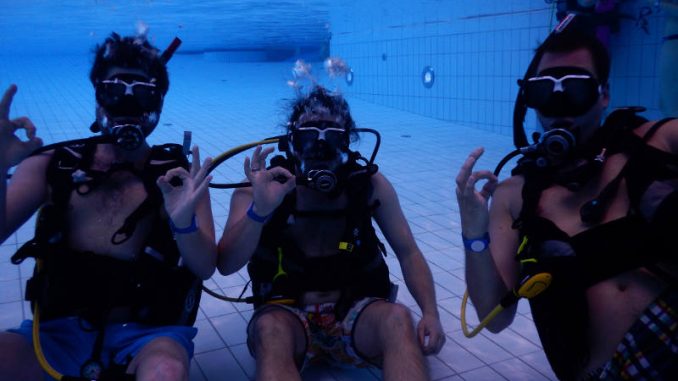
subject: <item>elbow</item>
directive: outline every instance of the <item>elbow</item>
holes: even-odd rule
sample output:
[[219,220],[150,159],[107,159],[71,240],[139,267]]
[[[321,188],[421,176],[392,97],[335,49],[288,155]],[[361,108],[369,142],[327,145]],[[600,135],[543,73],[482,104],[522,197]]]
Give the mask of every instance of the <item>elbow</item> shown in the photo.
[[505,312],[496,316],[486,327],[488,331],[494,334],[498,334],[499,333],[512,324],[515,315],[507,313],[507,310]]
[[211,266],[207,269],[202,270],[200,273],[195,275],[200,278],[203,281],[207,280],[210,278],[211,278],[215,271],[215,266]]
[[230,275],[234,273],[240,269],[232,263],[224,259],[220,259],[220,260],[217,265],[217,269],[220,274],[224,276]]

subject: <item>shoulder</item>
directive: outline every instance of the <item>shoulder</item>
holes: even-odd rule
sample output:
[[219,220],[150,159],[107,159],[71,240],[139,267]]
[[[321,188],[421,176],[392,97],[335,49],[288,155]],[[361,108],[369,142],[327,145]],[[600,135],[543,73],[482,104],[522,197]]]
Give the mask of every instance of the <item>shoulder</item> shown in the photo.
[[42,178],[46,173],[47,168],[52,160],[55,156],[55,150],[51,150],[38,154],[32,155],[23,160],[16,168],[13,178],[14,179],[19,175],[25,172],[37,177],[37,174],[41,174]]
[[[664,151],[674,154],[678,154],[678,119],[672,119],[667,122],[657,130],[648,142],[648,144]],[[640,137],[644,137],[647,132],[651,130],[654,125],[660,121],[654,120],[656,121],[649,121],[644,123],[633,132]]]
[[391,182],[380,172],[375,172],[370,178],[370,182],[372,189],[372,199],[377,198],[381,198],[387,196],[391,197],[395,197],[395,190]]
[[500,182],[492,195],[492,206],[497,207],[498,206],[505,210],[509,211],[511,215],[515,218],[519,215],[523,200],[522,199],[522,191],[525,184],[525,178],[521,175],[514,175]]

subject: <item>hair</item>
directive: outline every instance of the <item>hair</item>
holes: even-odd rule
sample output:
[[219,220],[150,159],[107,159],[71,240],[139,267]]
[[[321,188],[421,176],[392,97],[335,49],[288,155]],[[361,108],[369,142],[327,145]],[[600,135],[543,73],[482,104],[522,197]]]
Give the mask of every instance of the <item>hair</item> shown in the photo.
[[125,68],[130,68],[139,69],[147,73],[151,77],[156,79],[156,84],[164,96],[169,89],[169,80],[165,62],[162,58],[159,50],[148,42],[145,37],[141,36],[135,37],[122,37],[114,32],[101,44],[96,46],[95,51],[95,59],[90,74],[90,80],[93,85],[105,77],[109,69],[114,66]]
[[355,130],[356,125],[351,115],[349,105],[342,95],[330,92],[322,86],[317,85],[309,93],[294,100],[291,106],[292,111],[288,119],[287,127],[287,133],[295,125],[303,114],[321,107],[327,108],[332,115],[340,115],[344,121],[346,129],[349,133],[351,141],[357,141],[358,135]]
[[542,58],[545,53],[561,53],[570,52],[580,49],[585,49],[591,53],[598,81],[602,84],[607,84],[610,72],[611,60],[607,47],[596,37],[595,33],[581,17],[575,17],[570,24],[565,27],[562,31],[551,33],[543,43],[537,48],[528,72],[529,77],[536,75],[537,68]]

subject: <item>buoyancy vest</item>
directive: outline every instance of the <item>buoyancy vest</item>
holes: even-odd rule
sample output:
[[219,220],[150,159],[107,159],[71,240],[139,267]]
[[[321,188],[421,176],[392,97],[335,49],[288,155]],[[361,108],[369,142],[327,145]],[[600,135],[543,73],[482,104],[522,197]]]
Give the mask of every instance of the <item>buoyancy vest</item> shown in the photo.
[[[272,302],[283,302],[299,305],[302,294],[309,291],[321,291],[340,290],[341,296],[335,307],[335,312],[338,317],[343,317],[355,300],[368,296],[389,298],[391,291],[388,268],[383,258],[386,254],[385,248],[376,235],[372,222],[372,213],[379,205],[378,200],[370,205],[369,201],[372,189],[371,174],[358,164],[354,164],[344,189],[348,197],[348,205],[346,209],[328,212],[304,212],[296,210],[296,194],[293,192],[286,197],[263,229],[258,246],[248,265],[256,306]],[[310,257],[300,250],[288,233],[288,228],[297,219],[306,217],[344,218],[346,222],[342,237],[337,244],[337,254],[325,257]]]
[[[11,259],[16,265],[29,256],[40,260],[26,286],[26,299],[39,306],[42,321],[67,316],[78,316],[96,325],[110,321],[109,311],[126,311],[112,319],[155,325],[192,325],[195,320],[201,293],[201,282],[188,268],[181,266],[180,255],[167,220],[161,213],[163,199],[155,181],[170,169],[178,167],[189,168],[181,145],[171,144],[153,146],[143,170],[138,172],[129,165],[115,166],[105,172],[90,169],[97,145],[84,144],[57,148],[48,166],[47,181],[52,190],[50,202],[41,208],[36,223],[35,237],[22,246]],[[142,251],[132,260],[122,260],[90,252],[78,252],[67,247],[66,213],[73,190],[83,195],[89,193],[111,173],[120,170],[129,171],[142,179],[147,196],[140,206],[129,216],[111,239],[112,244],[122,243],[132,235],[139,220],[150,215],[153,223]]]
[[655,123],[642,138],[631,132],[641,121],[636,119],[636,125],[617,131],[618,135],[608,139],[610,153],[625,152],[629,158],[620,173],[618,181],[624,178],[630,201],[629,212],[622,218],[595,226],[572,237],[560,230],[553,222],[538,215],[537,208],[542,191],[554,184],[553,180],[524,168],[520,171],[526,179],[523,188],[523,207],[513,227],[518,229],[523,243],[517,257],[524,275],[540,272],[550,272],[554,279],[548,289],[530,300],[533,317],[548,360],[557,376],[565,380],[575,379],[577,374],[588,361],[588,328],[589,315],[585,292],[592,285],[627,271],[643,267],[647,268],[671,284],[677,281],[655,266],[658,262],[675,259],[675,228],[678,224],[678,157],[650,146],[646,143],[654,133],[670,119]]

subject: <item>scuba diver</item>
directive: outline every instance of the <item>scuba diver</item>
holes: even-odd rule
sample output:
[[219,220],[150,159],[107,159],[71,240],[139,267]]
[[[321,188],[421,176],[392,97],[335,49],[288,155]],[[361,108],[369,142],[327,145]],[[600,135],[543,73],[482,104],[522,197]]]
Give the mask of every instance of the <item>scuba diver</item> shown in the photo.
[[[0,164],[4,173],[18,164],[9,184],[0,182],[0,235],[3,242],[39,209],[35,237],[20,248],[11,260],[17,264],[29,257],[36,259],[36,268],[26,287],[26,296],[33,308],[33,321],[27,319],[18,328],[0,333],[0,380],[124,380],[188,380],[188,371],[196,330],[193,326],[201,293],[200,284],[214,273],[216,262],[216,243],[208,191],[210,158],[201,165],[197,147],[192,148],[193,162],[189,164],[182,146],[175,143],[149,147],[145,139],[157,125],[169,84],[166,63],[173,52],[169,49],[162,53],[148,42],[145,35],[124,38],[114,33],[97,47],[90,78],[96,93],[96,121],[90,129],[101,132],[101,136],[51,145],[33,152],[41,143],[29,118],[9,119],[10,105],[18,87],[11,85],[0,102]],[[14,133],[21,129],[26,130],[27,140],[21,140]]]
[[[473,150],[456,176],[456,193],[459,205],[469,294],[481,319],[524,278],[539,272],[547,272],[552,278],[550,286],[529,300],[533,317],[544,351],[557,377],[563,380],[623,379],[674,380],[678,374],[678,273],[675,234],[678,223],[678,121],[669,117],[655,123],[636,115],[637,108],[619,109],[600,122],[609,101],[608,78],[611,61],[605,46],[570,18],[566,18],[538,48],[523,80],[516,105],[517,122],[513,138],[522,156],[510,177],[498,184],[497,173],[473,168],[484,149]],[[535,110],[544,133],[534,144],[528,144],[522,124],[527,107]],[[486,326],[495,334],[510,325],[517,311],[515,304],[509,305]]]
[[[265,161],[274,148],[257,147],[250,158],[245,159],[244,172],[252,187],[237,189],[232,196],[228,220],[219,244],[218,270],[225,275],[234,273],[247,264],[252,284],[255,311],[248,325],[248,346],[256,361],[256,380],[300,380],[300,369],[310,361],[320,360],[360,367],[375,366],[382,367],[385,380],[424,380],[429,378],[424,355],[438,353],[446,340],[441,326],[430,269],[414,240],[392,185],[370,160],[363,166],[360,154],[349,149],[349,143],[357,138],[357,130],[344,97],[316,85],[309,94],[299,96],[293,105],[286,129],[278,148],[286,154],[273,157],[268,168]],[[422,316],[415,330],[409,308],[395,302],[395,292],[384,258],[385,248],[375,234],[371,218],[376,221],[399,261],[406,285],[421,309]]]

